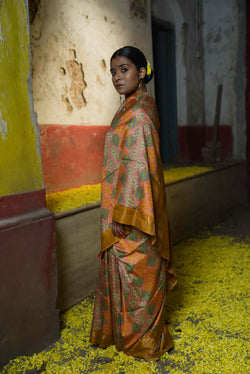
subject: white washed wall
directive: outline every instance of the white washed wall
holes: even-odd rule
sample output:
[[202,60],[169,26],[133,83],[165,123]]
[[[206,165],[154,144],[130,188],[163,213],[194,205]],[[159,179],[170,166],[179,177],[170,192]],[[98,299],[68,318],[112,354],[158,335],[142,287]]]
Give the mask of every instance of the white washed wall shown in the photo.
[[[125,45],[131,45],[139,47],[146,55],[148,59],[152,60],[151,13],[150,0],[147,0],[147,21],[135,16],[130,10],[130,0],[43,0],[31,28],[34,104],[38,117],[39,124],[102,125],[108,125],[119,103],[119,98],[112,85],[109,69],[109,63],[110,57],[115,50]],[[83,87],[83,99],[76,91]],[[74,70],[70,76],[70,67],[73,63]]]
[[214,121],[214,116],[216,101],[217,87],[222,82],[223,86],[221,113],[221,124],[231,125],[233,128],[234,156],[237,158],[245,158],[245,54],[245,14],[244,12],[245,4],[244,0],[204,0],[203,14],[204,22],[204,50],[205,72],[205,102],[206,124],[211,126]]

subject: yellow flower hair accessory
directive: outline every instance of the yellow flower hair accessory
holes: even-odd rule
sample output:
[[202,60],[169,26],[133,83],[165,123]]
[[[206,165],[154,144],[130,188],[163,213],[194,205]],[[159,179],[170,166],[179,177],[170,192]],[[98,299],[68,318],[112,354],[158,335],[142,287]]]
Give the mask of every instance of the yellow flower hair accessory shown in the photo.
[[149,77],[151,75],[152,69],[151,71],[151,66],[148,60],[147,61],[147,73],[146,73]]

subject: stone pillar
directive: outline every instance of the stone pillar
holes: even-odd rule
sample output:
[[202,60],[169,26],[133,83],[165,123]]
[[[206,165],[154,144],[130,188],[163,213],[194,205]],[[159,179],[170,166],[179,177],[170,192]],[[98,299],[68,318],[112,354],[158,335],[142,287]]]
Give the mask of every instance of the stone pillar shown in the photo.
[[29,354],[38,351],[54,341],[59,335],[59,317],[56,308],[57,285],[56,250],[55,243],[55,222],[54,215],[46,209],[45,193],[41,160],[39,131],[33,107],[32,87],[30,71],[30,56],[27,0],[16,1],[12,0],[2,0],[0,4],[0,150],[0,298],[0,367],[18,355]]

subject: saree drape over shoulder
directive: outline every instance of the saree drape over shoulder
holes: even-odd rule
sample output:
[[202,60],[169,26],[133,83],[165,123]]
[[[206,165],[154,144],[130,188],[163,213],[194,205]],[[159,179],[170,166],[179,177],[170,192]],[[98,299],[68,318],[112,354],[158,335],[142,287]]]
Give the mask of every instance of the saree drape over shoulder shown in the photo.
[[[163,318],[163,310],[165,301],[166,291],[171,289],[176,282],[172,261],[170,233],[166,207],[166,201],[162,167],[159,146],[159,122],[155,102],[151,95],[147,93],[141,93],[129,97],[117,112],[106,135],[102,176],[101,229],[102,229],[100,261],[100,276],[96,296],[90,341],[94,345],[98,345],[104,348],[114,343],[118,350],[123,350],[126,354],[142,357],[147,360],[157,360],[165,352],[173,347],[172,342]],[[125,239],[120,239],[112,234],[112,220],[125,225],[127,234]]]

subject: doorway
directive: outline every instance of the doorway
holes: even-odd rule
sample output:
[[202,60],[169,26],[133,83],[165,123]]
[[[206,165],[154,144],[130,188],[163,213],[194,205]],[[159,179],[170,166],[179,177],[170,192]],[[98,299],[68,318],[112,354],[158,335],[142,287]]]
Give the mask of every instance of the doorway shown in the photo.
[[161,155],[163,163],[174,160],[177,156],[178,152],[177,121],[177,110],[176,87],[176,68],[175,45],[175,31],[173,26],[166,22],[157,19],[153,17],[152,22],[153,55],[154,61],[155,87],[155,95],[160,121],[160,131]]

